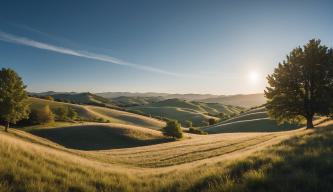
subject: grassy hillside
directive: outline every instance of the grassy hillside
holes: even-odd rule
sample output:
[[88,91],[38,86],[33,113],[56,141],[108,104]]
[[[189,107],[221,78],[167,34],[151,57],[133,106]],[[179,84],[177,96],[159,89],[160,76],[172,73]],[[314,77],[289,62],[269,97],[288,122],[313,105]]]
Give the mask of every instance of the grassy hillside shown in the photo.
[[104,106],[108,107],[117,108],[117,106],[108,99],[102,97],[88,92],[84,93],[64,93],[48,92],[44,92],[46,93],[42,93],[36,94],[38,93],[32,93],[32,95],[35,95],[41,97],[50,96],[55,99],[55,100],[69,103],[84,104],[95,105],[100,106]]
[[102,93],[96,93],[96,95],[102,96],[102,97],[111,99],[119,97],[160,97],[165,98],[162,100],[170,99],[174,99],[176,98],[186,100],[197,100],[211,98],[216,97],[219,95],[205,94],[175,94],[161,93],[149,92],[145,93],[127,92],[106,92]]
[[161,132],[153,130],[135,126],[118,124],[112,124],[85,124],[79,125],[75,124],[70,126],[64,126],[46,127],[42,126],[32,127],[26,128],[25,131],[38,136],[45,138],[68,148],[84,150],[99,150],[116,148],[133,147],[155,144],[168,141],[168,140],[164,138]]
[[211,116],[211,114],[216,115],[222,112],[226,114],[238,113],[243,109],[239,107],[230,106],[214,103],[206,103],[191,101],[187,101],[179,99],[169,99],[162,101],[158,102],[147,105],[131,107],[128,109],[138,111],[145,114],[150,115],[157,117],[163,117],[177,120],[183,124],[188,120],[193,122],[193,126],[202,126],[206,123],[209,118],[213,118],[219,120],[217,117]]
[[159,120],[140,115],[135,114],[123,111],[101,107],[84,105],[79,105],[60,102],[46,100],[42,99],[34,98],[29,98],[28,102],[32,108],[37,108],[45,105],[49,105],[51,109],[55,109],[60,107],[69,106],[73,108],[77,112],[80,119],[85,119],[89,121],[92,120],[101,118],[105,120],[109,120],[112,123],[117,123],[131,125],[141,126],[153,129],[159,129],[163,127],[165,123]]
[[267,132],[282,131],[294,129],[301,126],[294,124],[287,124],[287,123],[280,125],[274,120],[273,120],[268,117],[265,107],[260,107],[262,108],[257,108],[246,112],[225,121],[219,123],[215,125],[201,128],[204,131],[208,133],[223,133],[246,132]]
[[246,95],[239,95],[221,96],[213,98],[209,98],[200,100],[200,101],[208,103],[219,103],[223,104],[236,106],[240,106],[248,108],[256,106],[259,106],[265,103],[266,103],[266,99],[264,95],[265,94],[250,94]]
[[164,100],[164,98],[162,97],[131,97],[121,96],[119,97],[113,98],[111,99],[114,104],[121,107],[129,107],[134,106],[145,105],[158,102]]
[[41,138],[36,137],[24,132],[12,129],[9,133],[0,132],[0,191],[129,191],[283,191],[330,191],[333,182],[331,175],[333,167],[333,127],[331,122],[324,123],[322,127],[311,130],[301,130],[273,133],[238,133],[197,136],[190,139],[149,146],[101,151],[83,151],[67,149]]

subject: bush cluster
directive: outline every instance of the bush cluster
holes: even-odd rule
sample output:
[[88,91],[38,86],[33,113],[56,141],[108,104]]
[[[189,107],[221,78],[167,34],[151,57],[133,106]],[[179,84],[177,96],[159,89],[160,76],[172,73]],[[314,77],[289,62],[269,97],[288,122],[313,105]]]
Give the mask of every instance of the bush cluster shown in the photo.
[[182,138],[183,136],[183,132],[181,128],[180,123],[177,121],[168,121],[166,127],[163,128],[162,131],[165,136],[176,138]]

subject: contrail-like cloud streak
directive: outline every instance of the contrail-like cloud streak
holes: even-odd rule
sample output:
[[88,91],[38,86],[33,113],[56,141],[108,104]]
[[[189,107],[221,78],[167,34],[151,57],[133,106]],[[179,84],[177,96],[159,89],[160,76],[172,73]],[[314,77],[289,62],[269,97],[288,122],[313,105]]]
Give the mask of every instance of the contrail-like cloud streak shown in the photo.
[[27,46],[44,50],[46,50],[63,54],[75,56],[83,58],[93,59],[94,60],[106,62],[118,65],[126,66],[143,70],[169,75],[176,76],[184,76],[181,74],[175,73],[156,68],[137,64],[124,61],[107,55],[94,53],[86,51],[70,49],[71,48],[62,47],[37,41],[24,37],[22,37],[6,33],[0,30],[0,41],[2,41],[15,44]]

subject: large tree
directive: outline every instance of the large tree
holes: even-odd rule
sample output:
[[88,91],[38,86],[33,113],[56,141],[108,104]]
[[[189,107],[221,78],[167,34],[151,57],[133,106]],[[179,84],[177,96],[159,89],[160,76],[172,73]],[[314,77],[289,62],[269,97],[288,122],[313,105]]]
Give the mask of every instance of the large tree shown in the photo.
[[9,125],[10,123],[13,124],[20,120],[28,117],[28,106],[25,100],[27,99],[27,93],[25,90],[26,86],[24,85],[22,80],[16,72],[11,69],[2,68],[0,71],[0,120],[5,123],[5,131],[8,131]]
[[268,109],[269,115],[281,123],[293,121],[299,119],[305,118],[307,122],[307,128],[313,128],[313,118],[315,114],[324,115],[328,115],[332,103],[333,71],[333,51],[326,46],[321,44],[321,40],[312,39],[304,46],[293,49],[283,62],[279,63],[273,74],[269,75],[267,78],[269,86],[265,92],[265,95],[268,99],[266,107]]

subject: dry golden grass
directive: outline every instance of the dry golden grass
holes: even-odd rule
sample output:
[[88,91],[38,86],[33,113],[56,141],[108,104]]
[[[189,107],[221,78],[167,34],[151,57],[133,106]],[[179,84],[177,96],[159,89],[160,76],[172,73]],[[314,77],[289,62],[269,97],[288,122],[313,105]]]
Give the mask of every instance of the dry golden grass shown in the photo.
[[83,119],[92,120],[101,119],[108,120],[112,123],[117,123],[129,125],[133,125],[155,129],[159,129],[165,126],[165,122],[152,118],[141,115],[131,113],[123,111],[101,107],[86,105],[82,105],[72,104],[60,102],[41,99],[31,97],[28,101],[32,108],[48,105],[52,108],[51,109],[67,106],[71,107],[77,111],[79,117]]
[[[9,133],[0,132],[0,191],[108,191],[183,191],[192,189],[199,181],[212,175],[221,174],[227,171],[226,167],[263,149],[295,136],[301,137],[315,131],[300,129],[291,131],[268,133],[235,133],[208,135],[187,135],[188,139],[148,146],[120,149],[96,151],[85,151],[69,149],[49,141],[22,131],[11,129]],[[330,120],[321,126],[327,126],[333,124]]]

